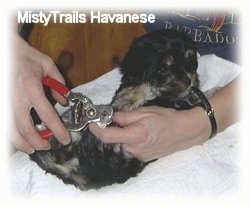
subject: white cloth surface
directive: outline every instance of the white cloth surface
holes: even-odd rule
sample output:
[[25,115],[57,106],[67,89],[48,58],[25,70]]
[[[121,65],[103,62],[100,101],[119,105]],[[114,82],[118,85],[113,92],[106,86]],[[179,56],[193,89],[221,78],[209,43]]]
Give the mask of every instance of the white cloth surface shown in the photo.
[[[239,169],[238,165],[239,135],[240,123],[236,123],[212,139],[199,146],[195,146],[160,159],[148,165],[137,177],[131,178],[123,184],[116,184],[104,187],[98,190],[81,191],[72,185],[66,185],[59,179],[43,170],[34,162],[30,160],[28,155],[19,151],[14,154],[10,159],[10,164],[11,190],[14,195],[22,195],[32,197],[43,195],[51,197],[54,196],[61,196],[85,198],[103,198],[107,196],[113,197],[129,195],[138,196],[151,196],[158,195],[168,196],[172,195],[176,196],[183,195],[219,195],[230,194],[238,191],[238,179]],[[241,71],[239,66],[213,55],[207,55],[198,58],[199,64],[198,72],[200,76],[201,84],[201,89],[205,91],[217,86],[222,87],[235,78]],[[113,95],[120,83],[121,74],[117,68],[89,83],[76,87],[73,91],[79,91],[91,98],[95,104],[105,104],[110,102]],[[57,107],[59,111],[63,108]]]

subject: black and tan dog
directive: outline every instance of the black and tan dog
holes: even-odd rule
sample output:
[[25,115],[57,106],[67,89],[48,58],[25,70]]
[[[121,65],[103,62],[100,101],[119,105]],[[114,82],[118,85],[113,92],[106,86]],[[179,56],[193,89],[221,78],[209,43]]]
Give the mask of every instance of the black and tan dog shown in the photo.
[[[115,111],[129,111],[145,105],[155,105],[180,109],[186,109],[192,107],[197,104],[192,98],[190,94],[191,87],[199,84],[197,73],[197,58],[195,45],[185,34],[170,30],[163,29],[143,36],[138,38],[134,41],[121,64],[121,72],[123,75],[120,86],[115,94],[111,103]],[[81,132],[75,132],[71,134],[72,138],[71,144],[67,146],[61,145],[55,138],[51,142],[52,148],[48,151],[38,151],[31,155],[31,159],[47,172],[54,174],[65,182],[74,185],[82,190],[93,188],[97,188],[114,183],[123,183],[129,178],[137,175],[148,163],[143,162],[123,152],[121,144],[104,144],[89,131],[86,130]]]

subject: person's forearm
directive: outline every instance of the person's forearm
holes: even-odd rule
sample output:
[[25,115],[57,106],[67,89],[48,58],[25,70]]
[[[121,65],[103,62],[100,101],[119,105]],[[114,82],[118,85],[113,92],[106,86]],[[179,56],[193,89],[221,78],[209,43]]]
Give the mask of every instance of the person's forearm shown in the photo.
[[215,117],[217,122],[218,132],[220,132],[224,130],[229,126],[234,123],[239,119],[239,94],[238,89],[239,87],[240,77],[237,77],[237,78],[224,87],[220,90],[215,93],[210,99],[210,103],[214,110]]

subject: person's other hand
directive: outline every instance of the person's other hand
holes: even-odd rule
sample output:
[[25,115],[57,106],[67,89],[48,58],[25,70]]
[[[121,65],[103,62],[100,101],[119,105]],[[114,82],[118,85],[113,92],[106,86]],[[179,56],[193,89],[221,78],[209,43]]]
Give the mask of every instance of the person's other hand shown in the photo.
[[[57,139],[64,144],[68,144],[70,141],[70,135],[68,131],[61,122],[59,117],[53,107],[47,99],[44,92],[42,82],[42,78],[47,75],[63,83],[65,82],[52,59],[29,45],[22,38],[17,35],[13,35],[13,56],[12,77],[10,86],[11,90],[10,96],[12,108],[12,118],[13,122],[12,124],[10,138],[15,147],[27,153],[32,153],[36,150],[45,150],[50,148],[50,144],[48,140],[42,140],[34,127],[30,114],[30,110],[34,108],[40,118],[43,122],[54,134]],[[61,96],[54,91],[52,94],[56,101],[62,104],[66,104],[66,99]]]

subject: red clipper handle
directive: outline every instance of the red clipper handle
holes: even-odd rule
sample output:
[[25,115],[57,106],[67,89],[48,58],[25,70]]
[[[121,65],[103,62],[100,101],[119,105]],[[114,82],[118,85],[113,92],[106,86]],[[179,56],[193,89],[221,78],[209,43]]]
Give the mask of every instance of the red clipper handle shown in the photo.
[[47,140],[51,139],[54,135],[50,129],[46,129],[44,130],[39,132],[40,137],[43,139],[47,139]]
[[44,85],[53,89],[59,93],[61,95],[65,97],[67,97],[68,93],[69,93],[70,89],[69,89],[64,85],[58,81],[54,79],[49,76],[45,76],[42,80],[43,85]]

